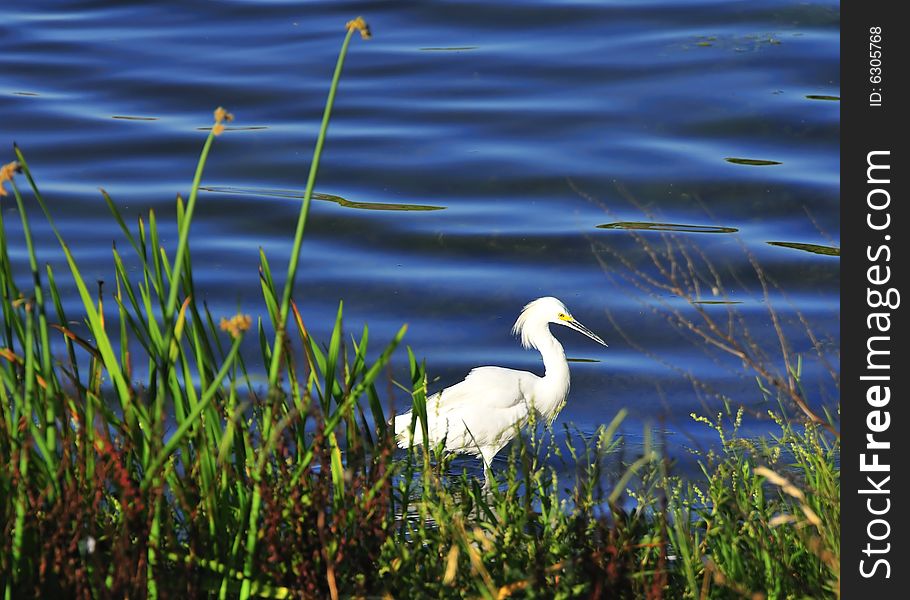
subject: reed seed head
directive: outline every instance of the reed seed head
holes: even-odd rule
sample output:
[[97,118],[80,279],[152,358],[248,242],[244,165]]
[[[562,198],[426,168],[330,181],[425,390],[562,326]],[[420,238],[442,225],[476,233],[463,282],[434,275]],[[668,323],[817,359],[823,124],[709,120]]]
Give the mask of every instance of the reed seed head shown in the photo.
[[223,331],[229,332],[232,338],[238,338],[240,335],[251,327],[252,320],[250,315],[238,314],[228,319],[222,318],[220,322],[220,329]]
[[214,112],[215,123],[212,129],[213,135],[218,136],[225,131],[224,123],[233,121],[234,115],[222,107],[218,107]]
[[355,29],[360,33],[362,39],[366,40],[371,39],[371,33],[368,25],[362,17],[358,17],[346,23],[346,28],[348,31]]
[[0,167],[0,196],[5,196],[9,193],[5,189],[5,182],[12,181],[14,174],[21,172],[21,166],[16,160]]

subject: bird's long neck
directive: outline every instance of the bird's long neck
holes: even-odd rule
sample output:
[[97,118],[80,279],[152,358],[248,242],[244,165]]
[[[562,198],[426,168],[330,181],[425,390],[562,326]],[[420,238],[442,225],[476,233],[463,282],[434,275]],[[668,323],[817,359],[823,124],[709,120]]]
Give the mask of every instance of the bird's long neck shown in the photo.
[[548,325],[544,325],[542,330],[536,337],[535,341],[543,359],[545,370],[545,375],[539,382],[539,392],[535,401],[536,408],[548,422],[552,420],[563,406],[570,387],[570,378],[568,365],[562,345],[558,341],[550,332]]

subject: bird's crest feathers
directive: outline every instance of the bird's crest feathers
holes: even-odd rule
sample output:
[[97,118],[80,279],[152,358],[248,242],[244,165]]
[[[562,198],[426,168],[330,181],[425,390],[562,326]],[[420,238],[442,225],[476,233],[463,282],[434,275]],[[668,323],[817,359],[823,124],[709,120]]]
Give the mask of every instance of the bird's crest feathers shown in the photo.
[[522,346],[526,349],[537,349],[536,345],[532,339],[535,325],[543,325],[555,319],[559,315],[568,315],[568,311],[561,301],[553,297],[541,297],[525,305],[512,328],[512,333],[520,338]]

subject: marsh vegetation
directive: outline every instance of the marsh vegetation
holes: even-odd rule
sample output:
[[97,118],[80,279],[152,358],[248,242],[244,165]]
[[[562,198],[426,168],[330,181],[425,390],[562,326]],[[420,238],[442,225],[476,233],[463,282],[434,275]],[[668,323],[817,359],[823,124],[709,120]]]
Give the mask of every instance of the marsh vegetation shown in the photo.
[[[714,448],[697,456],[701,474],[681,478],[655,432],[645,431],[640,445],[627,445],[617,431],[625,411],[594,432],[556,434],[541,425],[520,435],[497,464],[497,484],[487,493],[475,477],[457,470],[439,447],[396,450],[384,399],[392,357],[407,355],[410,381],[394,383],[407,389],[416,413],[415,427],[426,427],[427,366],[418,359],[419,349],[402,348],[406,328],[377,347],[367,328],[350,337],[340,304],[329,339],[312,339],[304,302],[295,302],[294,285],[322,147],[347,48],[354,34],[369,35],[362,21],[351,22],[343,43],[315,151],[285,275],[278,277],[265,253],[260,254],[261,315],[212,315],[192,276],[191,229],[206,160],[232,115],[220,108],[205,141],[189,196],[176,200],[176,244],[163,244],[154,211],[128,225],[113,199],[103,194],[122,239],[112,250],[112,279],[103,285],[87,279],[53,219],[53,203],[43,195],[22,149],[4,170],[4,204],[14,200],[19,223],[0,211],[0,281],[3,315],[0,349],[0,580],[6,599],[25,597],[455,597],[756,598],[837,597],[839,586],[839,441],[835,406],[826,414],[801,386],[800,358],[792,352],[772,309],[767,322],[781,334],[779,351],[770,355],[755,344],[731,304],[722,321],[701,303],[722,278],[707,259],[666,232],[659,246],[641,237],[640,251],[652,260],[655,274],[629,274],[646,294],[676,299],[654,309],[701,344],[736,356],[756,379],[755,393],[765,399],[777,431],[763,439],[739,434],[744,419],[756,418],[730,398],[717,413],[693,416],[718,434]],[[51,227],[67,263],[66,275],[40,263],[30,235],[37,208]],[[57,282],[71,277],[82,307],[68,310]],[[6,230],[21,227],[25,248],[8,248]],[[27,256],[28,278],[14,269],[18,256]]]

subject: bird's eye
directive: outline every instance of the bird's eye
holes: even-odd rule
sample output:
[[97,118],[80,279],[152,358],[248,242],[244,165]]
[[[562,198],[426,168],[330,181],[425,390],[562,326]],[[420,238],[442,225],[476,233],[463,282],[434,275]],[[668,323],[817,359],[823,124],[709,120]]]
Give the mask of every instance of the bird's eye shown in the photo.
[[557,315],[559,319],[564,319],[568,316],[564,313],[561,312]]

